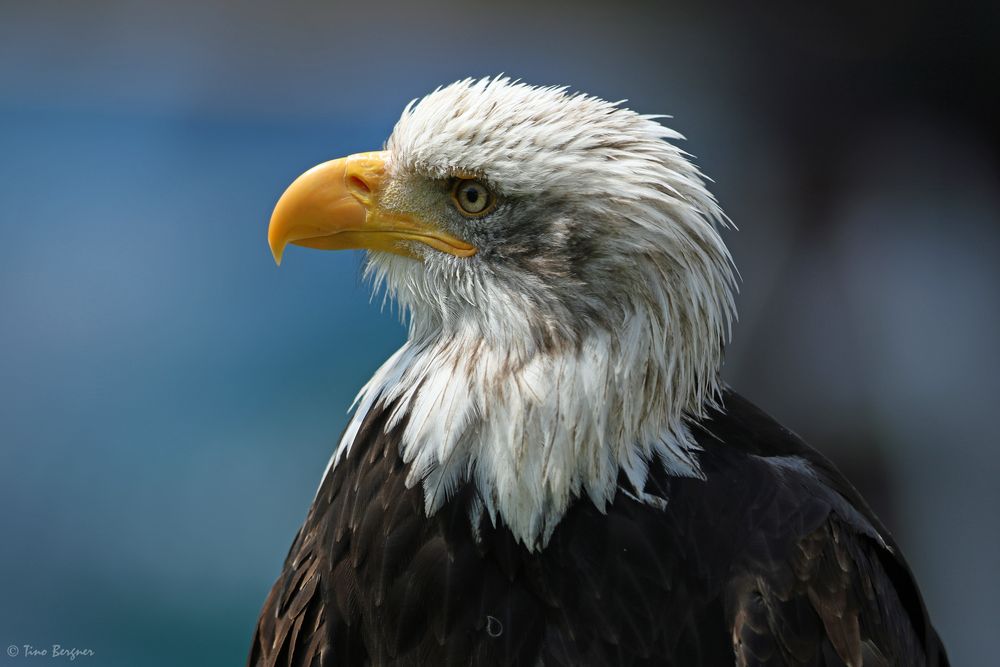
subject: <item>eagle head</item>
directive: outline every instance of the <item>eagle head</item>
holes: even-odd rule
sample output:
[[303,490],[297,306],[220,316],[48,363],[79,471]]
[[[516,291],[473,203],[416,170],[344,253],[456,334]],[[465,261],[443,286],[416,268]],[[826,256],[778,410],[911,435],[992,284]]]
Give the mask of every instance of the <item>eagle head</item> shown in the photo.
[[[600,496],[588,486],[598,476],[603,487],[628,457],[648,456],[664,433],[680,433],[685,415],[699,414],[716,391],[723,345],[733,318],[734,270],[718,230],[726,221],[699,171],[672,142],[681,136],[650,117],[598,98],[553,87],[537,87],[499,77],[459,81],[408,104],[383,149],[323,163],[300,176],[280,198],[271,220],[268,240],[278,262],[288,243],[323,249],[367,248],[366,272],[410,314],[409,351],[397,359],[395,371],[384,367],[365,390],[385,400],[395,390],[409,414],[411,460],[433,450],[413,474],[426,482],[457,451],[461,463],[505,449],[507,454],[485,467],[487,477],[505,465],[515,477],[531,464],[518,441],[533,427],[526,423],[491,444],[481,421],[513,415],[536,424],[532,451],[556,448],[556,441],[585,436],[558,433],[567,420],[601,448],[597,470],[567,470],[535,480],[525,502],[549,507],[584,487]],[[564,382],[560,406],[544,403],[554,381]],[[440,425],[431,433],[416,433],[413,414]],[[570,401],[583,413],[604,402],[609,416],[575,415]],[[451,375],[438,377],[432,367],[447,367]]]

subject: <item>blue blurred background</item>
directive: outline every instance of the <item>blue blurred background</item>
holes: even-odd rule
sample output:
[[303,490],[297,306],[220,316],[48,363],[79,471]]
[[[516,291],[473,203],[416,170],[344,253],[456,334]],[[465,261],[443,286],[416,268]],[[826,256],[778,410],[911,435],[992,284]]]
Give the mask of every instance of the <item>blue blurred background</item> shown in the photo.
[[1000,577],[1000,459],[996,431],[1000,279],[1000,55],[996,4],[911,5],[905,10],[849,4],[830,11],[795,3],[768,13],[756,4],[498,3],[373,3],[90,0],[84,3],[1,0],[0,5],[0,641],[0,645],[90,648],[87,665],[235,665],[243,662],[257,612],[304,515],[357,389],[405,336],[399,321],[372,304],[358,274],[360,256],[291,249],[277,271],[264,240],[269,211],[286,184],[305,168],[331,157],[381,146],[405,102],[451,80],[503,71],[531,82],[572,86],[650,112],[670,113],[740,231],[726,235],[743,275],[741,317],[724,373],[732,384],[834,459],[866,494],[902,543],[923,586],[929,607],[957,665],[994,664]]

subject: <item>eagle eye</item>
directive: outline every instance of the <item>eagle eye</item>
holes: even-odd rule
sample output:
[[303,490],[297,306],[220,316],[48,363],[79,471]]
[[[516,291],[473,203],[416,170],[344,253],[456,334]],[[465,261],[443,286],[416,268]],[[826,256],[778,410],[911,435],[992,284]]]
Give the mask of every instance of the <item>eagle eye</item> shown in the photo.
[[483,183],[474,179],[462,179],[457,181],[452,190],[452,198],[456,206],[462,214],[468,217],[479,217],[491,211],[495,204],[495,196]]

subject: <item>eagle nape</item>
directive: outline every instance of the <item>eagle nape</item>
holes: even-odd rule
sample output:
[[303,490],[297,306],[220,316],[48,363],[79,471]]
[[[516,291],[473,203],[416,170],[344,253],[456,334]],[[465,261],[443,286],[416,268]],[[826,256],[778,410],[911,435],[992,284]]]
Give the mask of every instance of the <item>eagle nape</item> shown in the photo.
[[949,664],[912,575],[894,539],[853,487],[828,460],[722,382],[719,368],[735,315],[735,269],[722,236],[727,220],[688,156],[673,144],[681,136],[648,117],[598,98],[496,78],[455,82],[406,107],[383,150],[329,161],[302,174],[281,197],[271,219],[267,240],[278,263],[289,244],[329,250],[365,249],[365,274],[408,313],[408,338],[365,385],[278,578],[260,613],[248,665],[452,665],[666,665],[937,666]]

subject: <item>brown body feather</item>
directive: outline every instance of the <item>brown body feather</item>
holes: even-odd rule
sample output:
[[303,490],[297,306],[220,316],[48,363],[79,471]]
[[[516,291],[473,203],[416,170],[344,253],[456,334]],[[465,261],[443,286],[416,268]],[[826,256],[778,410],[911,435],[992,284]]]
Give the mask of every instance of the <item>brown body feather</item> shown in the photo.
[[462,485],[448,504],[430,518],[424,515],[421,489],[405,487],[406,467],[397,454],[396,431],[384,432],[385,410],[377,406],[367,417],[349,454],[328,474],[261,613],[248,663],[251,667],[386,665],[683,665],[940,666],[948,663],[899,549],[851,486],[818,454],[738,395],[726,392],[725,407],[697,425],[705,480],[671,477],[654,465],[643,493],[667,500],[665,508],[640,502],[625,481],[614,502],[603,515],[587,499],[578,500],[562,520],[545,549],[533,553],[515,541],[509,530],[484,518],[475,531],[468,520],[475,487]]

